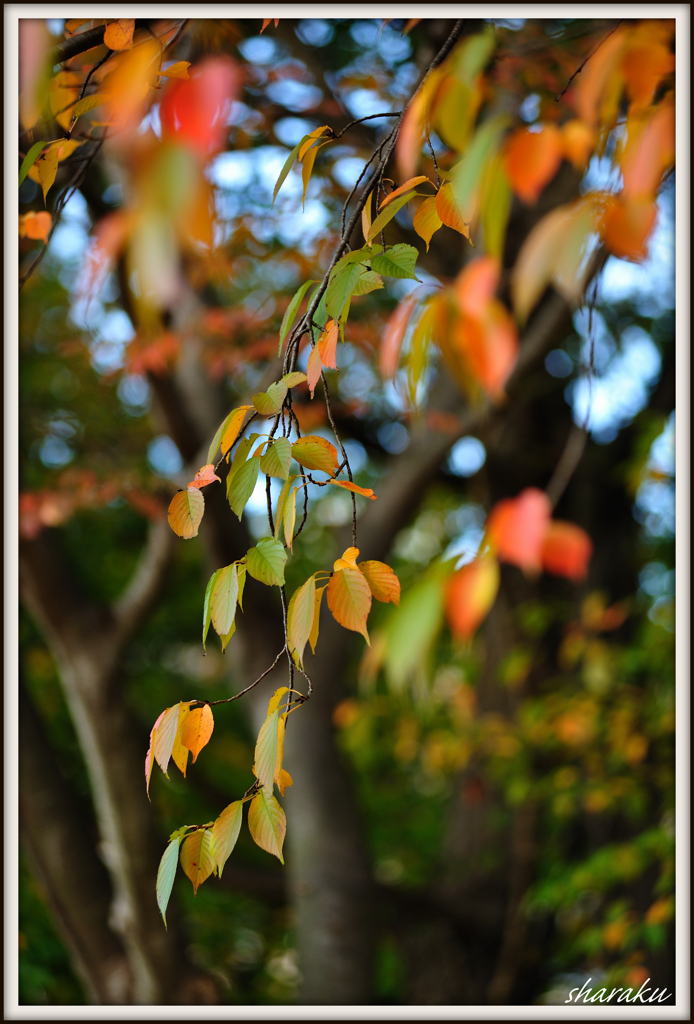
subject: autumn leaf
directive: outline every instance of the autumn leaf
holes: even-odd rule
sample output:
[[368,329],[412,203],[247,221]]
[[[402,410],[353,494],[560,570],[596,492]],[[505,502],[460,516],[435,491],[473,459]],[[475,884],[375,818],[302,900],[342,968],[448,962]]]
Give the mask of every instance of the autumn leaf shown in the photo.
[[592,543],[587,533],[577,525],[561,521],[551,521],[545,536],[541,551],[541,559],[543,569],[554,574],[565,576],[579,583],[586,578],[593,549]]
[[320,352],[318,345],[314,345],[310,353],[307,365],[307,379],[311,397],[313,400],[315,392],[315,389],[321,377],[322,369],[322,361]]
[[195,487],[190,486],[185,490],[179,491],[171,501],[168,511],[168,522],[174,532],[184,539],[190,539],[197,536],[200,523],[204,513],[204,498],[201,491]]
[[33,211],[23,215],[19,215],[19,237],[25,237],[31,239],[44,241],[44,244],[48,244],[48,238],[52,225],[52,219],[50,214],[46,211]]
[[254,772],[258,780],[268,794],[272,794],[275,777],[278,773],[281,766],[280,726],[283,716],[280,711],[279,703],[289,690],[285,686],[277,690],[269,703],[267,716],[258,733],[255,749],[254,764]]
[[221,483],[221,479],[214,472],[214,465],[209,463],[199,469],[196,474],[194,480],[189,483],[187,487],[194,487],[199,489],[216,481]]
[[191,65],[189,61],[180,61],[171,65],[164,70],[159,71],[162,77],[174,79],[183,79],[187,80],[191,77],[188,72]]
[[399,605],[400,601],[400,584],[397,576],[390,566],[379,561],[364,561],[358,563],[357,567],[365,577],[374,598],[379,601]]
[[165,711],[158,721],[152,747],[154,757],[162,771],[166,775],[169,762],[178,730],[180,702]]
[[292,455],[299,464],[310,470],[318,470],[333,475],[338,465],[336,448],[332,443],[317,435],[307,435],[292,443]]
[[281,412],[282,406],[288,390],[286,383],[280,381],[269,386],[266,392],[257,393],[253,397],[253,404],[255,409],[263,416],[274,416]]
[[385,380],[394,377],[397,370],[401,347],[413,310],[417,303],[416,297],[412,294],[401,301],[392,314],[386,324],[381,343],[379,358],[379,369]]
[[430,242],[433,235],[444,223],[438,213],[436,196],[430,196],[423,201],[416,211],[413,217],[413,226],[416,233],[425,241],[428,252]]
[[554,125],[546,125],[539,131],[524,128],[514,131],[506,143],[505,156],[506,168],[513,191],[526,203],[532,204],[536,202],[545,186],[553,178],[561,163],[563,152],[562,136]]
[[498,563],[493,556],[479,557],[453,573],[446,586],[445,599],[445,612],[447,621],[454,636],[459,639],[469,639],[475,632],[488,613],[496,597],[500,576]]
[[328,368],[337,369],[336,352],[338,337],[338,326],[335,321],[329,320],[324,331],[319,337],[317,345],[320,353],[320,357],[324,367]]
[[395,216],[399,210],[409,202],[417,193],[414,191],[410,191],[397,197],[384,209],[378,215],[370,226],[367,242],[370,244]]
[[186,838],[181,846],[180,855],[181,866],[184,872],[191,881],[196,895],[199,887],[216,869],[216,860],[212,851],[212,833],[210,829],[198,829]]
[[543,544],[549,527],[551,512],[551,505],[546,493],[535,488],[527,488],[517,498],[501,500],[492,510],[489,516],[487,526],[487,536],[499,559],[516,565],[528,572],[538,572],[541,566]]
[[44,202],[46,202],[47,195],[55,180],[59,161],[59,155],[58,148],[54,146],[46,151],[36,163],[36,167],[44,198]]
[[185,719],[190,712],[190,702],[180,703],[177,730],[171,754],[171,758],[174,762],[185,778],[186,774],[189,751],[181,742],[181,736],[182,726]]
[[319,633],[320,617],[320,612],[323,595],[328,586],[326,585],[316,589],[315,595],[313,621],[309,637],[309,642],[314,656]]
[[327,587],[328,606],[336,621],[345,628],[361,633],[370,644],[366,623],[372,602],[371,590],[365,576],[356,568],[344,568],[334,573]]
[[199,708],[193,709],[186,718],[181,729],[181,743],[190,750],[194,764],[199,753],[208,743],[214,727],[213,715],[210,706],[206,704]]
[[380,275],[402,279],[411,279],[418,280],[414,272],[414,268],[418,254],[416,247],[401,243],[391,247],[387,247],[383,252],[374,253],[371,263],[372,270]]
[[241,828],[243,808],[243,801],[239,800],[228,805],[215,821],[211,831],[211,851],[216,863],[218,875],[221,878],[224,865],[234,848]]
[[284,812],[275,797],[261,789],[253,799],[249,808],[248,822],[249,830],[254,841],[258,846],[277,857],[283,863],[282,849],[286,831],[286,818]]
[[364,496],[372,500],[376,500],[377,496],[373,491],[373,489],[361,487],[348,480],[339,480],[333,479],[328,481],[328,483]]
[[435,203],[436,213],[443,224],[457,231],[469,240],[470,236],[469,223],[465,221],[463,214],[455,197],[452,184],[444,183],[436,194]]
[[[292,298],[284,315],[281,325],[279,342],[278,355],[281,353],[283,343],[293,324],[299,307],[308,289],[315,281],[309,280],[300,286]],[[287,383],[288,388],[294,384]],[[286,378],[282,378],[286,381]]]
[[264,474],[287,480],[292,459],[291,444],[287,437],[279,437],[270,442],[265,453],[260,460],[260,469]]
[[120,19],[107,25],[104,35],[104,44],[113,51],[120,51],[130,49],[133,45],[133,36],[135,25],[135,19]]
[[655,201],[648,198],[629,199],[621,195],[609,198],[602,222],[602,236],[606,247],[614,256],[636,262],[643,262],[648,254],[648,243],[656,223],[657,211]]
[[237,471],[228,475],[227,480],[227,494],[230,507],[241,521],[244,509],[254,490],[257,480],[259,469],[259,458],[252,457],[241,464]]

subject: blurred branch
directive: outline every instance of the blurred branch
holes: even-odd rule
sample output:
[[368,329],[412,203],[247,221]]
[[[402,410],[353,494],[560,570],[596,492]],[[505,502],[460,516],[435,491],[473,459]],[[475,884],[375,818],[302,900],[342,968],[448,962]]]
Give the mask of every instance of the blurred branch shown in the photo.
[[132,577],[122,595],[114,604],[112,609],[115,620],[118,643],[122,648],[141,624],[160,592],[174,549],[176,538],[166,519],[162,518],[150,528],[148,539]]

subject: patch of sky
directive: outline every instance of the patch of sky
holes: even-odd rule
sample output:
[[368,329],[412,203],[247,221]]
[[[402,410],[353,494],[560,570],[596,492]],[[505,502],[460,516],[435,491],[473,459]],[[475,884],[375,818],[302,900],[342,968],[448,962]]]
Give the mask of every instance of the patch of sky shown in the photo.
[[315,19],[306,19],[301,21],[295,30],[297,35],[301,41],[308,45],[319,47],[327,45],[334,38],[334,28],[330,23],[322,19],[317,18]]
[[[370,366],[362,359],[354,361],[343,369],[339,376],[339,390],[341,397],[347,401],[354,400],[364,400],[377,383],[377,378]],[[340,362],[344,365],[342,358]]]
[[380,443],[385,450],[391,454],[398,454],[406,450],[409,444],[410,437],[407,428],[401,423],[396,421],[382,424],[377,431],[377,436]]
[[372,20],[356,20],[350,28],[350,34],[356,43],[362,48],[368,48],[374,46],[377,42],[380,29],[380,22]]
[[245,60],[252,64],[271,64],[277,62],[280,52],[278,45],[270,36],[253,36],[240,42],[238,48]]
[[[593,357],[595,373],[591,380],[585,373],[566,387],[565,396],[572,408],[574,421],[584,425],[589,414],[588,425],[595,441],[605,444],[610,443],[617,435],[647,404],[651,387],[655,384],[661,370],[661,358],[658,349],[643,329],[632,325],[623,332],[619,351],[607,331],[601,316],[594,314],[594,350]],[[590,341],[587,336],[588,311],[582,311],[574,316],[576,330],[584,337],[583,364],[589,365]]]
[[555,349],[548,353],[545,359],[545,367],[550,375],[556,378],[566,378],[573,372],[574,364],[569,355],[563,349]]
[[318,87],[287,78],[270,83],[265,91],[272,101],[280,104],[285,108],[293,111],[302,112],[314,109],[319,105],[323,97],[322,91]]
[[353,474],[357,474],[366,466],[368,459],[366,451],[361,443],[352,439],[347,439],[343,443],[350,465]]
[[[675,463],[675,412],[668,419],[665,429],[652,444],[646,466],[646,475],[637,492],[634,513],[635,517],[643,526],[647,536],[653,538],[665,538],[675,536],[675,485],[674,481]],[[653,479],[653,472],[665,476],[665,479]]]
[[302,137],[308,134],[317,127],[314,123],[302,118],[287,117],[279,120],[274,124],[273,129],[276,138],[283,144],[289,147],[293,147],[298,144]]
[[443,554],[443,560],[457,558],[456,568],[468,563],[474,559],[478,551],[483,538],[486,516],[485,510],[479,505],[472,503],[467,503],[446,515],[445,524],[446,531],[452,539]]
[[476,474],[486,461],[486,451],[481,441],[471,436],[466,436],[457,441],[451,448],[447,461],[447,467],[453,474],[463,477],[470,477]]
[[39,448],[39,456],[41,461],[46,468],[53,469],[58,469],[64,467],[71,461],[74,456],[74,451],[66,442],[59,438],[50,436],[44,439]]
[[154,104],[147,113],[138,127],[138,134],[143,135],[147,133],[150,129],[159,140],[162,136],[162,129],[159,104]]
[[260,126],[263,120],[263,116],[260,112],[256,111],[239,101],[232,101],[226,121],[226,125],[233,126],[243,125],[245,129],[250,130]]
[[129,414],[136,416],[142,415],[149,407],[151,395],[151,388],[145,377],[141,375],[128,374],[123,377],[118,386],[117,394]]
[[316,239],[324,235],[330,221],[330,215],[323,203],[316,199],[307,199],[304,210],[297,208],[294,213],[287,216],[283,213],[276,228],[279,239],[286,246],[295,247],[304,252],[309,251],[315,243]]
[[131,321],[124,311],[117,309],[102,312],[98,322],[97,335],[91,342],[89,346],[91,363],[96,371],[101,374],[111,373],[121,368],[124,363],[125,346],[133,339],[135,334]]
[[49,18],[46,23],[50,33],[55,36],[62,36],[64,29],[64,19],[54,18]]
[[123,188],[120,182],[114,182],[105,189],[102,195],[103,200],[110,205],[118,206],[122,204],[124,197]]
[[495,18],[493,19],[488,19],[491,24],[498,28],[505,28],[514,31],[519,31],[525,24],[526,19],[523,18],[513,19]]
[[519,110],[520,115],[528,124],[536,121],[539,115],[540,105],[540,94],[532,93],[525,98],[520,105]]
[[409,36],[395,30],[388,25],[381,29],[377,38],[377,45],[380,56],[386,64],[392,65],[400,63],[410,57],[412,50],[412,45]]
[[332,167],[331,172],[335,181],[344,188],[350,190],[353,188],[361,173],[364,167],[364,161],[356,157],[345,157],[336,160]]
[[226,152],[217,156],[212,162],[207,171],[207,177],[215,185],[221,189],[236,190],[241,190],[246,188],[254,178],[256,165],[254,156],[247,152]]
[[382,113],[392,109],[392,103],[385,100],[376,90],[361,88],[348,93],[343,99],[349,110],[355,118],[360,118],[369,116],[378,113]]
[[160,476],[169,477],[179,473],[183,467],[183,461],[179,449],[171,438],[167,435],[159,435],[150,442],[147,451],[147,459],[152,470]]

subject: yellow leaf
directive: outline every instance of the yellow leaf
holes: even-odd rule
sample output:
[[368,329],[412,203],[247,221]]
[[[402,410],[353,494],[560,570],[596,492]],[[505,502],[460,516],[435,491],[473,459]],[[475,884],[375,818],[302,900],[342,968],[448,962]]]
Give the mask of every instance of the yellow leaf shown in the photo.
[[315,577],[311,576],[301,587],[297,589],[290,600],[287,616],[287,635],[290,651],[296,654],[300,665],[303,665],[303,653],[313,625],[315,600]]
[[59,155],[58,148],[54,147],[44,153],[44,155],[37,161],[36,166],[37,172],[42,189],[45,203],[47,195],[55,180],[59,159]]
[[133,36],[135,25],[135,19],[121,19],[108,25],[104,34],[104,44],[111,49],[117,51],[131,49],[133,45]]
[[190,77],[188,70],[191,65],[189,61],[180,61],[173,64],[168,68],[160,72],[161,76],[172,79],[181,79],[188,80]]
[[457,231],[468,239],[470,238],[469,225],[464,219],[454,195],[451,183],[445,183],[439,190],[435,198],[436,212],[443,224]]
[[399,579],[390,566],[379,561],[365,561],[358,564],[358,568],[365,577],[374,598],[379,601],[399,605],[400,599],[400,586]]
[[334,479],[327,482],[352,492],[360,494],[372,500],[376,500],[377,497],[373,491],[373,489],[361,487],[348,480],[334,480]]
[[282,849],[286,831],[286,818],[284,812],[275,797],[261,789],[253,799],[249,808],[248,823],[251,836],[258,846],[277,857],[283,863]]
[[202,883],[216,870],[216,860],[212,851],[212,833],[210,829],[199,829],[186,838],[181,846],[180,855],[180,861],[183,871],[192,882],[195,894]]
[[174,533],[185,539],[190,539],[196,536],[204,513],[204,498],[201,491],[194,487],[189,487],[185,490],[179,491],[171,501],[168,511],[168,521]]
[[197,708],[191,711],[183,723],[180,736],[181,743],[191,751],[194,764],[200,750],[209,742],[214,726],[213,714],[208,704],[201,708]]
[[426,175],[420,175],[409,179],[402,185],[397,188],[382,201],[379,206],[379,210],[381,210],[397,197],[405,193],[420,184],[426,181],[433,185]]
[[362,211],[362,229],[364,240],[368,244],[369,237],[372,220],[372,213],[371,209],[373,193],[370,193],[367,199],[364,207]]
[[317,589],[315,595],[313,623],[309,637],[309,643],[314,654],[319,633],[320,613],[322,598],[327,586],[327,585]]
[[334,571],[338,571],[347,568],[357,569],[358,568],[356,560],[359,554],[359,550],[355,547],[350,547],[344,551],[340,559],[336,560],[334,563]]
[[286,788],[294,786],[292,778],[286,770],[281,769],[279,778],[277,781],[278,787],[282,796],[284,797]]
[[181,731],[183,723],[190,712],[190,707],[189,703],[181,703],[179,710],[178,724],[171,755],[172,759],[185,778],[189,753],[188,748],[183,745],[181,741]]
[[437,201],[435,195],[425,199],[414,214],[413,221],[413,226],[416,232],[425,242],[428,250],[431,239],[434,233],[442,226],[443,222],[437,211]]

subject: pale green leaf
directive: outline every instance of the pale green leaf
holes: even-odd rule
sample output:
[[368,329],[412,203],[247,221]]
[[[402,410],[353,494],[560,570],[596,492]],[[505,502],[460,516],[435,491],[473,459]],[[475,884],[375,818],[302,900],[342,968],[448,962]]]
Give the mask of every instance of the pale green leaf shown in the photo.
[[306,381],[307,379],[306,374],[298,371],[293,371],[283,376],[282,380],[286,385],[288,389],[292,388]]
[[157,725],[153,743],[153,754],[162,771],[166,774],[178,729],[180,702],[166,710]]
[[388,248],[383,252],[374,256],[372,260],[372,269],[379,274],[386,276],[405,279],[416,279],[414,268],[418,254],[417,249],[412,246],[402,243]]
[[[174,833],[174,838],[169,843],[161,859],[157,873],[156,888],[157,904],[162,915],[165,926],[167,928],[166,917],[166,911],[172,890],[178,863],[178,855],[182,836]],[[184,832],[185,828],[177,831]]]
[[254,772],[267,794],[272,794],[277,762],[278,748],[278,733],[280,717],[280,709],[276,709],[268,714],[259,731],[255,747]]
[[76,118],[102,104],[110,98],[106,92],[92,94],[91,96],[86,96],[76,102],[73,107],[71,112],[73,117]]
[[257,546],[252,548],[247,552],[246,561],[247,570],[256,580],[267,585],[282,585],[284,581],[284,568],[287,556],[284,546],[278,541],[273,538],[263,538],[258,542]]
[[25,157],[21,165],[19,172],[19,187],[25,179],[29,171],[36,161],[44,149],[49,144],[44,140],[40,140],[32,145]]
[[[292,327],[299,307],[307,291],[311,284],[315,283],[312,279],[301,285],[291,300],[284,315],[280,330],[280,338],[279,343],[278,356],[281,352],[284,341]],[[294,385],[288,384],[288,388]]]
[[210,596],[210,614],[213,627],[220,637],[229,633],[234,622],[238,593],[238,585],[237,564],[233,563],[219,571]]
[[297,144],[290,153],[285,162],[275,185],[272,203],[273,207],[278,193],[297,157],[302,144],[307,140],[308,136],[306,134]]
[[259,470],[259,458],[253,457],[245,462],[231,478],[228,489],[228,498],[230,506],[236,515],[241,520],[244,509],[254,490]]
[[203,648],[206,649],[206,640],[211,622],[210,603],[210,598],[215,581],[223,570],[220,567],[212,576],[209,581],[207,586],[204,600],[203,619],[203,631],[202,636]]
[[270,442],[266,451],[260,461],[260,469],[264,474],[287,480],[292,459],[291,443],[287,437],[279,437]]
[[295,653],[298,659],[299,665],[303,666],[303,654],[310,635],[314,620],[316,587],[315,582],[315,577],[311,576],[301,587],[297,589],[290,600],[287,616],[287,637],[290,651]]
[[287,384],[282,381],[269,385],[267,392],[256,393],[253,397],[253,404],[256,410],[263,416],[274,416],[281,412],[283,402],[288,390]]
[[295,474],[287,479],[283,485],[278,498],[275,520],[275,537],[278,537],[283,520],[287,499],[292,485],[297,478]]
[[372,224],[369,233],[369,242],[373,241],[388,223],[392,220],[399,210],[417,194],[414,190],[397,198],[387,205],[375,219]]

